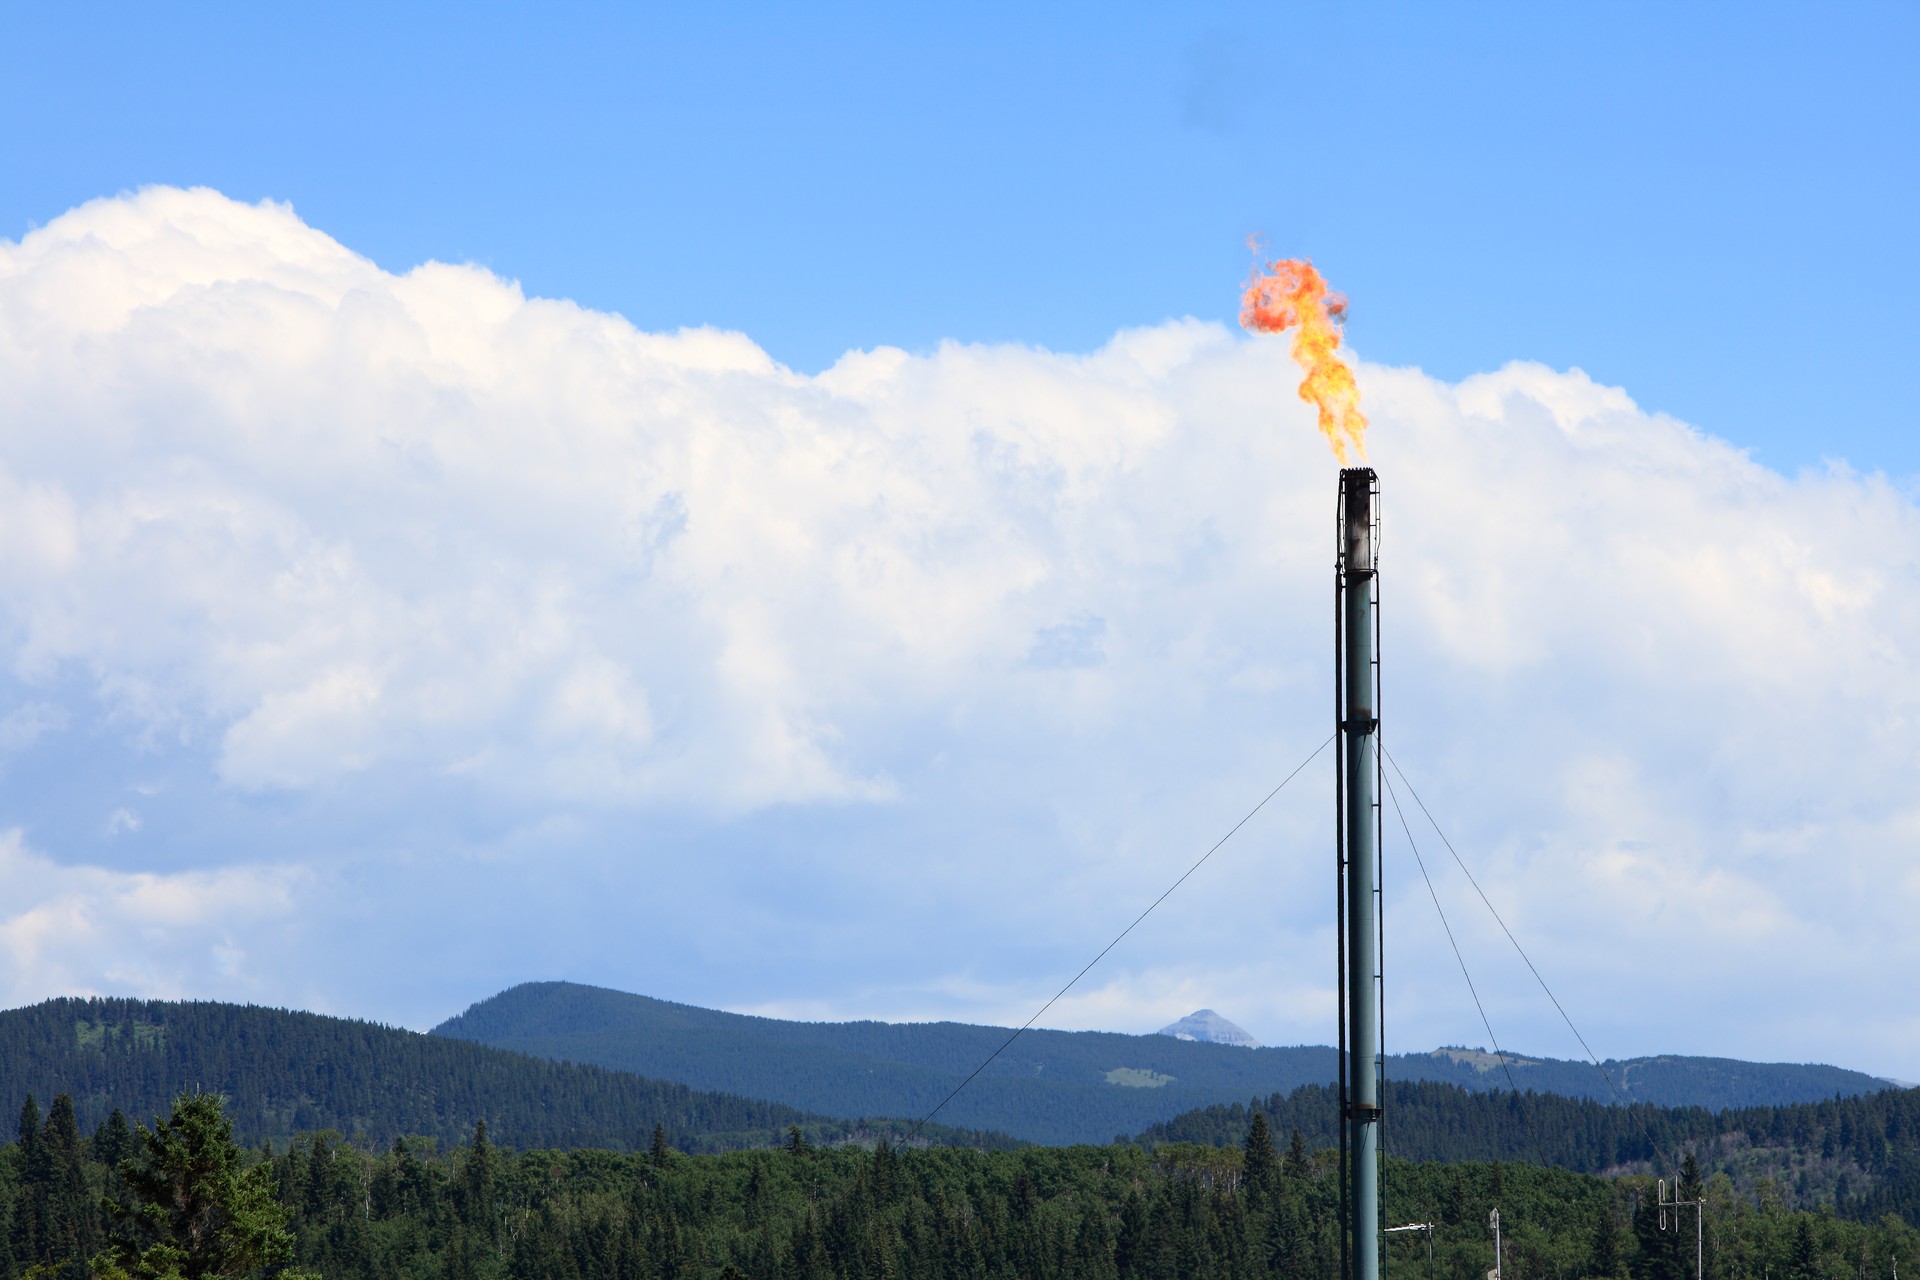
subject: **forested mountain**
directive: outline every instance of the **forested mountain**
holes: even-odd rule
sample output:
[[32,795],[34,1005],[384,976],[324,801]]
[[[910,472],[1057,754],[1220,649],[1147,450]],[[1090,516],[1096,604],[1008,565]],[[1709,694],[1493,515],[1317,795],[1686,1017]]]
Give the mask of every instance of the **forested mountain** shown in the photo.
[[[17,1143],[0,1146],[0,1280],[15,1280],[39,1263],[76,1277],[107,1237],[100,1196],[127,1192],[111,1169],[144,1142],[112,1109],[145,1120],[193,1085],[228,1095],[249,1162],[265,1158],[301,1264],[329,1277],[704,1277],[824,1280],[829,1276],[1040,1277],[1140,1280],[1207,1274],[1303,1280],[1335,1270],[1335,1098],[1321,1084],[1187,1113],[1117,1145],[1015,1150],[892,1149],[901,1126],[827,1122],[799,1110],[342,1019],[218,1004],[66,999],[0,1014],[0,1089],[47,1103],[22,1107]],[[1491,1265],[1483,1226],[1488,1207],[1499,1206],[1509,1247],[1505,1280],[1688,1280],[1691,1242],[1657,1228],[1648,1175],[1688,1168],[1685,1196],[1704,1196],[1709,1280],[1777,1273],[1780,1280],[1879,1275],[1920,1240],[1920,1089],[1716,1112],[1390,1080],[1386,1100],[1386,1212],[1393,1221],[1436,1222],[1433,1276],[1475,1280]],[[1427,1277],[1423,1242],[1398,1237],[1389,1247],[1388,1280]],[[1284,1157],[1259,1136],[1300,1135]]]
[[[1388,1081],[1384,1096],[1383,1149],[1409,1160],[1534,1162],[1590,1173],[1657,1173],[1671,1176],[1685,1153],[1693,1153],[1708,1171],[1725,1173],[1737,1191],[1768,1194],[1794,1206],[1828,1205],[1842,1215],[1870,1221],[1890,1211],[1920,1223],[1920,1089],[1891,1090],[1815,1103],[1723,1110],[1619,1106],[1542,1094],[1472,1093],[1444,1083]],[[1299,1131],[1311,1148],[1338,1142],[1338,1092],[1328,1086],[1311,1086],[1255,1102],[1205,1108],[1152,1127],[1140,1135],[1141,1143],[1230,1146],[1241,1141],[1256,1110],[1276,1132]]]
[[[500,993],[434,1029],[434,1034],[566,1061],[592,1063],[703,1088],[774,1100],[830,1115],[924,1115],[1008,1037],[1008,1029],[964,1024],[807,1023],[732,1014],[572,983],[530,983]],[[1099,1142],[1173,1118],[1185,1111],[1325,1083],[1335,1077],[1335,1050],[1324,1046],[1253,1048],[1185,1041],[1166,1036],[1029,1030],[940,1113],[942,1121],[1048,1143]],[[1779,1104],[1866,1093],[1888,1086],[1870,1076],[1829,1066],[1749,1063],[1710,1058],[1658,1057],[1607,1063],[1614,1084],[1634,1100],[1665,1106],[1729,1107]],[[1440,1081],[1482,1092],[1507,1089],[1509,1076],[1491,1055],[1465,1049],[1389,1057],[1390,1079]],[[1510,1065],[1517,1088],[1613,1102],[1615,1095],[1591,1063],[1522,1058]]]
[[[571,1151],[501,1152],[482,1138],[441,1153],[407,1141],[373,1154],[313,1136],[267,1154],[230,1152],[243,1166],[266,1167],[274,1217],[285,1223],[296,1265],[333,1280],[677,1280],[984,1279],[1063,1280],[1313,1280],[1338,1273],[1338,1185],[1329,1152],[1310,1152],[1251,1123],[1238,1142],[1216,1149],[1181,1144],[1000,1150],[790,1147],[699,1156]],[[1608,1179],[1521,1164],[1419,1164],[1388,1160],[1383,1209],[1389,1221],[1435,1223],[1431,1240],[1412,1234],[1387,1238],[1385,1280],[1476,1280],[1494,1265],[1486,1213],[1501,1209],[1505,1280],[1692,1280],[1694,1231],[1663,1230],[1647,1178]],[[0,1280],[45,1264],[43,1275],[87,1275],[82,1263],[117,1224],[99,1210],[102,1191],[127,1192],[108,1162],[126,1159],[138,1173],[145,1139],[121,1127],[78,1141],[56,1105],[45,1126],[23,1126],[21,1144],[0,1147]],[[1705,1200],[1705,1271],[1710,1280],[1817,1280],[1885,1276],[1920,1247],[1920,1232],[1893,1214],[1868,1224],[1737,1195],[1723,1178],[1693,1176],[1678,1191]]]
[[166,1109],[181,1089],[196,1087],[226,1095],[237,1132],[248,1144],[326,1129],[381,1146],[404,1134],[460,1142],[484,1119],[500,1142],[515,1147],[645,1147],[658,1124],[673,1145],[689,1152],[775,1144],[796,1124],[820,1142],[903,1130],[887,1121],[865,1125],[780,1104],[705,1091],[595,1066],[557,1063],[504,1050],[353,1020],[224,1003],[61,999],[0,1013],[0,1100],[17,1107],[26,1096],[72,1095],[79,1131],[89,1133],[116,1108],[138,1121]]

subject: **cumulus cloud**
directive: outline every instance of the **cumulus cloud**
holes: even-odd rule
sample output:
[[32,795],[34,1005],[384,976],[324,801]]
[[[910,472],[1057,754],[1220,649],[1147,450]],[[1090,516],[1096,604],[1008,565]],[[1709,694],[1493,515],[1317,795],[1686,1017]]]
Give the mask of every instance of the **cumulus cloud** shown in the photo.
[[167,874],[118,872],[101,867],[63,865],[28,847],[18,829],[0,833],[0,884],[7,887],[6,905],[0,908],[0,953],[5,959],[0,995],[9,1007],[51,995],[127,995],[156,998],[225,998],[242,1000],[286,992],[285,973],[262,973],[255,953],[264,949],[277,969],[286,966],[286,930],[300,891],[313,877],[298,867],[245,866]]
[[[204,754],[213,786],[243,813],[321,795],[347,841],[365,797],[415,791],[443,810],[442,835],[408,847],[507,860],[537,832],[543,858],[608,860],[621,893],[672,889],[702,908],[657,926],[683,941],[721,916],[810,937],[812,960],[731,971],[726,991],[660,990],[658,975],[583,967],[579,976],[750,1006],[1004,1017],[1151,896],[1326,733],[1333,466],[1296,397],[1284,347],[1190,320],[1125,331],[1091,354],[973,346],[851,352],[818,377],[793,373],[734,332],[649,333],[464,265],[386,272],[274,203],[246,206],[209,191],[149,190],[80,207],[0,251],[0,651],[16,685],[0,748],[27,754],[82,719],[155,756]],[[1920,962],[1905,926],[1920,901],[1913,873],[1920,517],[1909,492],[1841,465],[1788,477],[1579,373],[1520,364],[1450,384],[1410,369],[1361,366],[1385,498],[1386,721],[1391,745],[1529,943],[1625,1052],[1657,1048],[1886,1060],[1920,1051],[1920,1025],[1851,1020],[1832,987],[1884,1004],[1894,983],[1866,975]],[[1315,801],[1265,817],[1260,854],[1196,883],[1067,1016],[1145,1029],[1210,1003],[1270,1042],[1324,1038],[1325,815]],[[1401,1033],[1432,1043],[1476,1034],[1411,869],[1401,855],[1389,869],[1393,945],[1432,956],[1401,985]],[[812,832],[791,875],[738,836],[767,813]],[[1717,987],[1724,1008],[1709,1029],[1661,983],[1677,968]],[[931,918],[908,961],[884,941],[904,921]],[[1518,986],[1505,1017],[1547,1036]],[[162,820],[146,812],[119,839],[154,839]],[[1442,897],[1465,912],[1464,882],[1442,875]]]

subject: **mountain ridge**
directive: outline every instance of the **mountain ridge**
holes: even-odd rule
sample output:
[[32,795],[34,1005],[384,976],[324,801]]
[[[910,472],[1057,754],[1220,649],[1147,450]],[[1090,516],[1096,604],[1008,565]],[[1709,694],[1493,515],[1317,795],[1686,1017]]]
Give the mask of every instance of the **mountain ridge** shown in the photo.
[[[158,1001],[99,997],[57,999],[0,1013],[0,1099],[16,1107],[30,1094],[45,1104],[62,1092],[72,1097],[80,1130],[89,1133],[115,1108],[137,1122],[167,1111],[177,1093],[191,1086],[225,1094],[238,1136],[249,1144],[327,1129],[376,1146],[401,1137],[428,1137],[450,1146],[470,1137],[476,1121],[485,1120],[496,1142],[519,1148],[595,1146],[618,1151],[645,1149],[657,1124],[672,1145],[694,1152],[776,1145],[796,1125],[814,1141],[836,1141],[862,1134],[904,1134],[907,1122],[830,1117],[774,1102],[700,1089],[590,1064],[566,1063],[365,1021],[306,1012],[208,1001]],[[969,1141],[940,1125],[931,1130],[940,1141]],[[1000,1135],[970,1135],[988,1145],[1007,1145]]]
[[[521,983],[470,1007],[430,1032],[558,1060],[593,1063],[704,1088],[781,1101],[826,1115],[924,1115],[1009,1040],[1010,1029],[961,1023],[801,1022],[719,1011],[580,983]],[[969,1129],[986,1128],[1043,1143],[1102,1142],[1116,1134],[1137,1133],[1194,1108],[1230,1104],[1335,1079],[1337,1051],[1326,1045],[1247,1047],[1183,1040],[1167,1035],[1033,1030],[1021,1035],[940,1111],[940,1120]],[[1875,1077],[1824,1064],[1771,1064],[1667,1054],[1610,1062],[1611,1087],[1589,1063],[1507,1054],[1505,1068],[1486,1070],[1475,1051],[1453,1048],[1389,1057],[1390,1078],[1457,1084],[1472,1091],[1505,1091],[1509,1074],[1517,1088],[1612,1103],[1620,1089],[1628,1100],[1664,1106],[1730,1107],[1786,1104],[1870,1093],[1890,1086]]]

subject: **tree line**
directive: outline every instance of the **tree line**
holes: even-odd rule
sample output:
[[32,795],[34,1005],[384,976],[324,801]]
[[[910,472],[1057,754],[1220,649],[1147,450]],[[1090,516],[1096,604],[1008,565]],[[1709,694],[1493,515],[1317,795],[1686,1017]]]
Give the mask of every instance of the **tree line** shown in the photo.
[[[406,1134],[457,1144],[483,1116],[501,1138],[519,1147],[645,1148],[656,1125],[682,1150],[715,1150],[771,1144],[796,1124],[820,1142],[903,1128],[886,1122],[848,1121],[778,1103],[701,1090],[603,1068],[556,1061],[355,1020],[216,1002],[153,1002],[119,999],[59,999],[0,1014],[0,1100],[70,1094],[81,1132],[93,1132],[115,1108],[135,1117],[164,1111],[184,1080],[223,1094],[242,1142],[285,1141],[300,1133],[333,1130],[376,1145]],[[939,1140],[1006,1144],[1008,1139],[934,1127]]]
[[[530,1280],[875,1280],[907,1276],[949,1280],[1155,1280],[1214,1275],[1232,1280],[1320,1280],[1337,1273],[1339,1188],[1334,1155],[1292,1130],[1278,1143],[1262,1109],[1250,1111],[1238,1144],[1172,1143],[989,1150],[815,1144],[795,1125],[780,1147],[689,1156],[657,1127],[643,1151],[504,1149],[480,1123],[459,1145],[408,1137],[368,1150],[323,1131],[243,1150],[213,1094],[187,1094],[151,1125],[131,1125],[118,1113],[82,1138],[70,1097],[23,1107],[15,1141],[0,1149],[0,1280],[118,1280],[122,1277],[310,1276]],[[1485,1216],[1499,1208],[1506,1248],[1502,1280],[1685,1280],[1695,1269],[1692,1208],[1662,1221],[1649,1178],[1635,1175],[1610,1179],[1524,1163],[1388,1161],[1384,1210],[1392,1222],[1432,1223],[1431,1235],[1395,1234],[1387,1247],[1386,1280],[1476,1280],[1494,1264]],[[1690,1159],[1677,1187],[1680,1199],[1701,1202],[1707,1280],[1868,1280],[1915,1256],[1920,1234],[1896,1213],[1871,1224],[1785,1206],[1777,1195],[1745,1194]]]
[[[1891,1212],[1920,1222],[1920,1089],[1895,1089],[1814,1103],[1708,1111],[1703,1108],[1663,1108],[1640,1104],[1620,1106],[1533,1092],[1470,1093],[1442,1083],[1387,1081],[1384,1100],[1383,1147],[1407,1160],[1535,1162],[1588,1173],[1647,1172],[1673,1174],[1686,1151],[1747,1193],[1777,1196],[1790,1206],[1827,1206],[1840,1217],[1872,1222]],[[1339,1103],[1335,1088],[1311,1086],[1259,1100],[1196,1110],[1142,1132],[1141,1142],[1225,1146],[1239,1142],[1254,1112],[1277,1131],[1299,1130],[1313,1147],[1338,1143]]]

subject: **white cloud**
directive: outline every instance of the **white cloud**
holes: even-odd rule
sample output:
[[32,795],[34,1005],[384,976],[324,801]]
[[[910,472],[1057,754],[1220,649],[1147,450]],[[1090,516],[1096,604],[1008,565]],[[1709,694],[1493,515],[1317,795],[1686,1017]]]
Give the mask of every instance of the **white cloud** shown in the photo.
[[[816,378],[783,369],[738,333],[652,334],[460,265],[388,274],[279,207],[161,188],[81,207],[0,252],[0,651],[22,691],[0,737],[30,755],[39,736],[96,711],[144,752],[205,751],[223,788],[249,802],[321,794],[348,843],[394,791],[431,793],[464,848],[506,848],[579,812],[621,815],[635,901],[665,875],[702,910],[666,913],[685,939],[730,914],[810,935],[816,966],[763,966],[716,1002],[812,1009],[862,991],[894,1012],[996,1017],[1099,945],[1325,732],[1333,471],[1280,345],[1189,320],[1124,332],[1084,356],[1000,346],[854,352]],[[1579,374],[1520,364],[1450,384],[1409,369],[1361,367],[1385,498],[1387,720],[1394,748],[1523,935],[1622,1052],[1662,1048],[1853,1059],[1913,1077],[1920,1032],[1861,1014],[1902,994],[1893,974],[1917,965],[1913,759],[1920,755],[1920,514],[1908,492],[1840,465],[1788,478]],[[1319,801],[1267,817],[1258,853],[1199,878],[1070,1015],[1155,1028],[1191,997],[1274,1042],[1325,1037],[1302,1012],[1327,989]],[[1396,1026],[1415,1044],[1477,1034],[1410,866],[1394,855],[1393,945],[1430,957],[1404,979]],[[774,854],[715,851],[770,805],[808,808],[810,862],[789,881],[764,873]],[[1710,1018],[1659,981],[1692,973],[1721,993]],[[910,964],[884,946],[886,930],[931,917]],[[1510,1016],[1562,1051],[1516,989]],[[882,839],[851,814],[895,812]]]
[[44,701],[28,701],[16,706],[0,717],[0,756],[9,755],[28,749],[47,734],[67,728],[68,720],[66,710],[57,704]]
[[0,885],[6,889],[0,915],[0,997],[9,1007],[55,994],[247,999],[288,990],[285,973],[264,972],[249,960],[250,949],[266,951],[276,969],[285,965],[284,931],[311,874],[297,867],[244,866],[166,874],[119,872],[99,867],[62,865],[27,847],[18,829],[0,833]]

